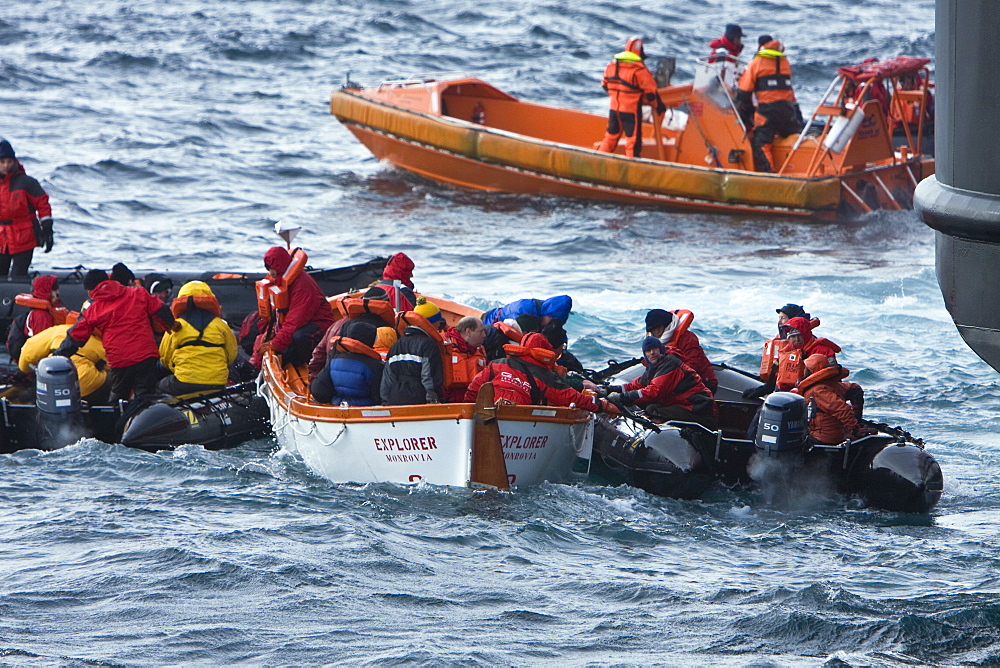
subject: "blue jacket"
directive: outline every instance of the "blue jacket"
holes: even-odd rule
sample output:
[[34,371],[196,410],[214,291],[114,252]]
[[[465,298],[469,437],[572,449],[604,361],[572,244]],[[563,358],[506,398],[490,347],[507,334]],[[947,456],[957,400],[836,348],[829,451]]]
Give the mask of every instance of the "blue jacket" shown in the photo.
[[567,295],[559,295],[543,300],[526,298],[517,300],[506,305],[488,311],[483,317],[484,324],[488,326],[495,322],[510,319],[516,319],[519,315],[528,314],[536,317],[549,316],[560,320],[565,323],[569,316],[572,306],[572,298]]
[[344,402],[351,406],[381,405],[380,388],[384,363],[364,354],[337,349],[331,352],[328,362],[312,382],[310,388],[312,397],[316,402],[338,405]]

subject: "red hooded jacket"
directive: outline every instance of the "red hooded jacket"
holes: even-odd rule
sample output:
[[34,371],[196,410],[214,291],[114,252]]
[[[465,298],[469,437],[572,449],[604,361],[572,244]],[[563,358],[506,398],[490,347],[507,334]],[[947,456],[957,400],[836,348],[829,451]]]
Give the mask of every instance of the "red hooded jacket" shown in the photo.
[[[25,323],[25,333],[28,338],[53,326],[55,323],[51,310],[32,308]],[[51,294],[59,281],[55,275],[39,275],[32,281],[32,296],[39,299],[43,299],[51,302]],[[52,306],[57,307],[62,305],[62,301],[57,299]]]
[[[278,328],[271,340],[272,348],[279,353],[284,352],[291,343],[295,331],[312,322],[316,323],[323,333],[333,324],[335,318],[334,313],[323,292],[313,277],[306,272],[302,272],[288,288],[289,307],[283,322]],[[264,264],[281,276],[291,263],[291,256],[283,247],[273,247],[265,253]]]
[[133,365],[150,358],[159,358],[159,353],[149,318],[154,314],[171,327],[174,323],[174,318],[168,306],[139,286],[126,287],[116,281],[106,280],[97,285],[90,293],[91,303],[68,333],[68,337],[82,346],[96,329],[100,330],[108,364],[112,368],[121,368]]
[[51,219],[51,210],[48,197],[37,181],[26,174],[22,165],[18,161],[13,172],[0,178],[0,253],[12,255],[33,249],[39,244],[35,236],[34,225],[36,218],[40,221]]
[[603,403],[568,386],[551,368],[554,360],[542,362],[531,354],[532,349],[540,349],[543,356],[546,351],[554,356],[551,344],[539,333],[533,333],[524,338],[521,345],[507,345],[504,350],[514,351],[510,357],[493,361],[472,379],[464,398],[468,402],[475,402],[480,386],[487,381],[493,382],[495,398],[521,405],[549,405],[566,407],[575,403],[577,407],[594,412],[600,412],[603,408]]
[[859,426],[854,408],[847,403],[844,398],[847,391],[854,384],[841,382],[849,373],[837,365],[821,369],[801,380],[795,391],[799,393],[808,401],[815,401],[817,411],[810,424],[810,435],[821,443],[832,444],[840,443],[853,434]]
[[[814,354],[821,354],[826,355],[830,364],[836,364],[836,354],[842,351],[840,346],[827,339],[815,337],[812,333],[812,323],[804,317],[796,317],[788,320],[785,326],[799,331],[802,335],[804,343],[802,349],[804,358]],[[794,346],[786,339],[781,349],[782,352],[794,350]]]

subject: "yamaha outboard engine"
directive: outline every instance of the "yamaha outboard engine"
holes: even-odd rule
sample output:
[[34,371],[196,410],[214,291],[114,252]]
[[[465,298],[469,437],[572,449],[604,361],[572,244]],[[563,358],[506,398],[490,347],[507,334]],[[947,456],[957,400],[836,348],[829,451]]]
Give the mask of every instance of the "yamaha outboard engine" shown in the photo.
[[755,454],[749,465],[749,474],[762,488],[769,504],[785,500],[792,488],[806,443],[808,418],[806,400],[800,395],[787,392],[774,392],[766,398],[760,412],[755,439]]
[[757,453],[769,457],[777,457],[802,452],[807,434],[807,405],[805,399],[800,395],[788,392],[774,392],[766,398],[761,411],[755,439]]
[[76,366],[69,359],[59,356],[51,356],[40,361],[36,371],[36,404],[38,411],[38,443],[40,449],[57,449],[73,443],[85,435],[81,405],[80,389]]

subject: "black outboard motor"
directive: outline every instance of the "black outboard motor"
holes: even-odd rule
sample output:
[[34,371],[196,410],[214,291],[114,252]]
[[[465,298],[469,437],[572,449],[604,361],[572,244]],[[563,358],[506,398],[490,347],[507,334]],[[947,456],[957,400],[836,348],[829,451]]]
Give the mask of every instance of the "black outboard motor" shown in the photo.
[[38,411],[38,443],[40,449],[57,449],[73,443],[85,435],[81,404],[80,389],[76,366],[69,359],[59,356],[51,356],[40,361],[36,371],[36,404]]
[[755,454],[748,467],[749,476],[758,483],[764,492],[767,504],[780,504],[788,501],[793,492],[806,444],[808,419],[806,401],[801,395],[785,392],[774,392],[767,397],[761,409],[755,437]]
[[802,451],[807,434],[807,405],[805,399],[800,395],[788,392],[774,392],[766,398],[761,410],[755,440],[756,452],[770,458],[791,454],[796,454]]

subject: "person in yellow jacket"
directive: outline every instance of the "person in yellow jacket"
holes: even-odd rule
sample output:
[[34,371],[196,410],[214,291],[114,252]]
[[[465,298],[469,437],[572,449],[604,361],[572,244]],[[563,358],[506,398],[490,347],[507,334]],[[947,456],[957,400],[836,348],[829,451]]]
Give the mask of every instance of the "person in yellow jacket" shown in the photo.
[[171,374],[160,381],[158,387],[161,392],[177,396],[194,394],[224,389],[229,376],[229,366],[235,362],[237,357],[237,342],[231,327],[220,316],[221,310],[216,298],[207,284],[201,281],[191,281],[182,286],[170,309],[180,326],[179,330],[166,332],[159,346],[160,361]]
[[[76,367],[80,385],[81,398],[91,404],[98,404],[107,401],[110,389],[110,383],[106,369],[106,354],[101,340],[92,335],[70,358]],[[50,327],[31,337],[25,342],[18,360],[18,366],[21,372],[28,374],[33,372],[33,368],[43,359],[52,355],[61,345],[73,323],[69,323]]]

